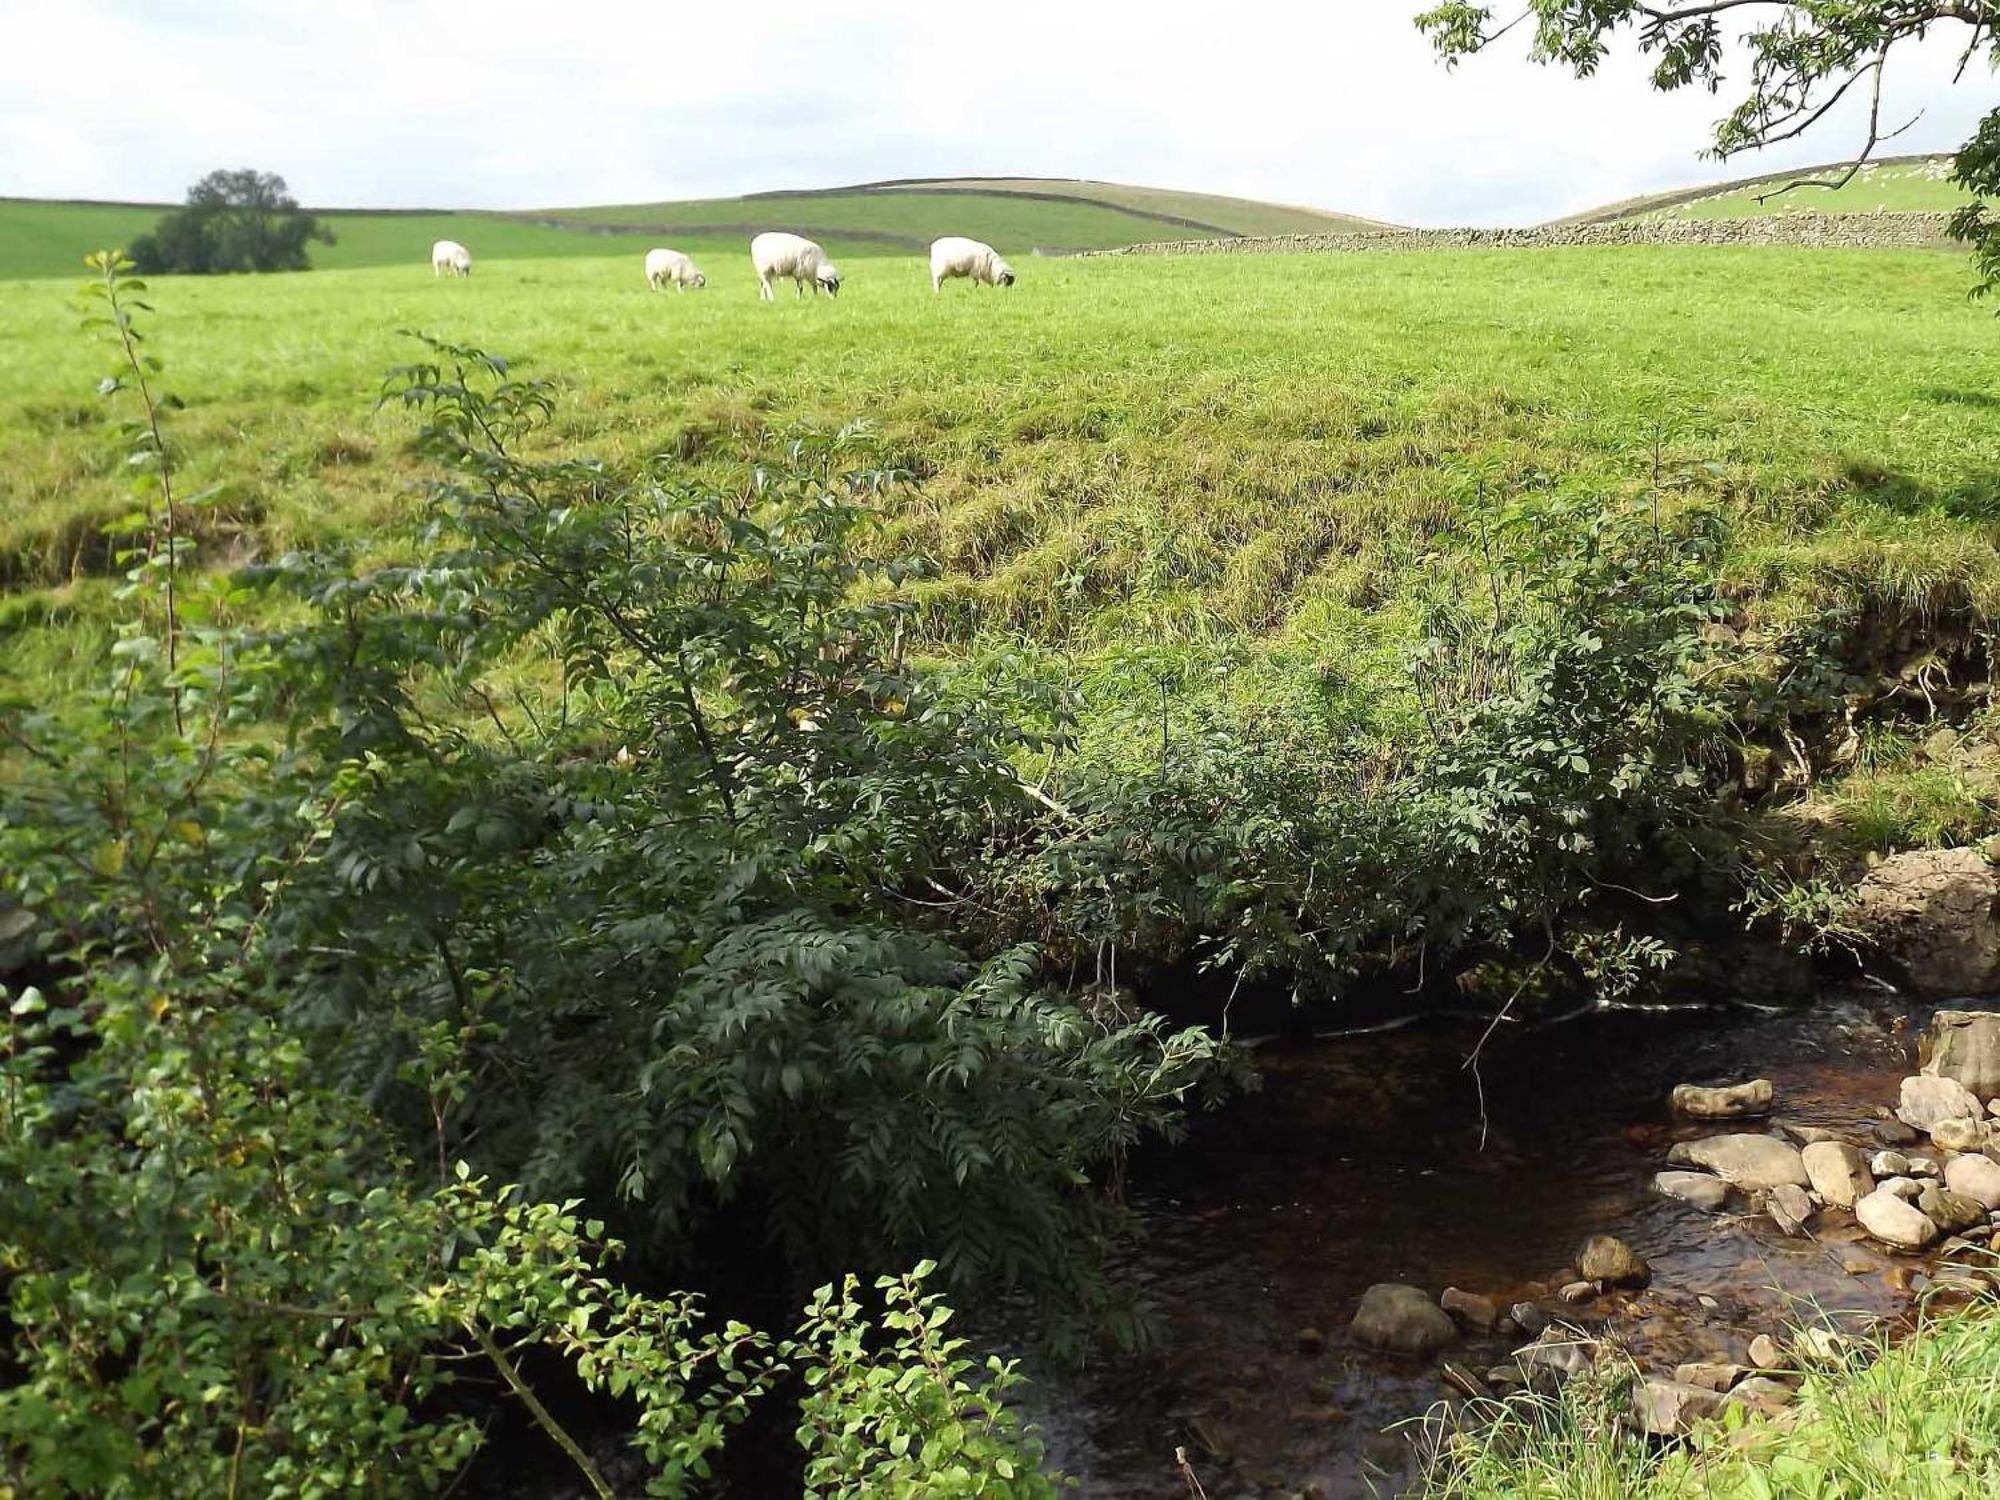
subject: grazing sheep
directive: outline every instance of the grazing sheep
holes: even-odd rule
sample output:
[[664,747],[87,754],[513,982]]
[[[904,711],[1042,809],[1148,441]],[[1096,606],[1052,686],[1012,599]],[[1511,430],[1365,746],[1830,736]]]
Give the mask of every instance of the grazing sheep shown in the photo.
[[654,248],[645,255],[645,276],[650,287],[657,292],[670,280],[680,292],[691,286],[698,289],[705,287],[706,279],[687,254],[666,248]]
[[940,291],[942,280],[964,277],[984,284],[1009,287],[1015,282],[1015,275],[1008,263],[988,244],[960,236],[947,236],[934,241],[930,248],[930,269],[934,292]]
[[774,278],[790,277],[795,283],[795,295],[800,297],[810,281],[816,294],[822,289],[837,297],[841,283],[840,274],[817,243],[794,234],[782,232],[763,232],[751,240],[751,253],[763,300],[774,300],[771,283]]
[[466,247],[455,241],[447,239],[438,241],[433,245],[431,261],[435,277],[447,274],[469,277],[472,269],[472,258]]

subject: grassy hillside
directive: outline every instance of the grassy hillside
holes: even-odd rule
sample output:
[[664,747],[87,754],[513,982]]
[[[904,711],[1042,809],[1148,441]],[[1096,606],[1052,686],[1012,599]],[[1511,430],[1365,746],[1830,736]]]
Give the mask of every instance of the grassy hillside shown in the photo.
[[[1355,257],[1303,276],[1289,257],[1038,262],[1008,294],[962,287],[933,298],[916,257],[883,257],[855,269],[839,301],[758,303],[747,265],[720,260],[704,295],[650,295],[624,257],[502,261],[467,283],[436,282],[417,268],[155,283],[157,346],[190,410],[177,419],[190,486],[221,482],[202,519],[212,557],[267,553],[334,535],[367,538],[409,511],[403,421],[370,405],[382,368],[411,355],[402,327],[476,340],[564,380],[558,438],[586,451],[675,452],[724,477],[801,426],[871,423],[884,457],[927,476],[894,514],[900,539],[944,564],[928,595],[932,639],[956,652],[1021,641],[1075,662],[1081,678],[1137,641],[1249,652],[1229,684],[1246,702],[1325,694],[1401,734],[1400,656],[1427,586],[1456,567],[1476,582],[1480,506],[1509,491],[1635,494],[1659,464],[1677,490],[1720,503],[1739,527],[1728,566],[1746,594],[1778,601],[1881,593],[1924,606],[1955,596],[2000,619],[2000,412],[1986,396],[2000,380],[1988,316],[1965,301],[1963,260],[1937,253],[1663,249]],[[129,505],[92,390],[101,354],[76,333],[62,282],[0,284],[0,317],[24,354],[0,367],[0,571],[17,621],[90,614],[110,561],[105,532]],[[6,655],[25,677],[71,671],[60,631]],[[1114,704],[1130,676],[1104,678]]]
[[967,178],[926,180],[880,184],[881,190],[911,193],[942,190],[1070,196],[1115,205],[1135,211],[1210,224],[1240,235],[1324,232],[1379,227],[1378,222],[1324,210],[1233,197],[1077,179],[1045,178]]
[[1835,163],[1639,197],[1577,215],[1559,222],[1597,222],[1636,218],[1736,218],[1799,212],[1862,213],[1881,211],[1950,211],[1964,204],[1967,195],[1951,181],[1949,156],[1900,158],[1864,165],[1848,185],[1838,188],[1799,187],[1761,203],[1758,198],[1801,178],[1836,181],[1846,174],[1846,163]]
[[[969,233],[1017,255],[1041,248],[1092,250],[1163,238],[1205,237],[1217,233],[1278,233],[1363,225],[1366,221],[1254,201],[1074,180],[1009,179],[905,184],[735,198],[549,209],[517,213],[328,211],[321,214],[337,243],[312,249],[315,268],[424,267],[432,241],[449,236],[470,246],[478,262],[640,253],[665,238],[700,258],[742,257],[748,234],[771,227],[813,234],[837,257],[853,259],[918,250],[943,233]],[[164,206],[0,199],[0,279],[69,276],[90,249],[127,242],[154,226]]]
[[1204,238],[1220,229],[1194,229],[1161,215],[1059,193],[1033,197],[1017,193],[915,187],[907,189],[862,189],[820,193],[778,194],[672,203],[631,204],[545,211],[549,217],[575,222],[693,227],[774,228],[835,236],[842,230],[897,238],[903,248],[916,249],[942,234],[961,233],[986,240],[1007,252],[1025,252],[1037,246],[1064,249],[1107,248],[1146,240],[1187,235]]

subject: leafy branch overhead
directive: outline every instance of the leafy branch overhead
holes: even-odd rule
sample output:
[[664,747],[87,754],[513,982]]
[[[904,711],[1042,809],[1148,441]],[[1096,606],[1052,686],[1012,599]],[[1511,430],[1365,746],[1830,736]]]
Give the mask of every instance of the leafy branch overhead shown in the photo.
[[[1976,60],[2000,62],[2000,5],[1991,0],[1695,0],[1680,4],[1627,0],[1530,0],[1510,19],[1496,20],[1495,7],[1478,0],[1446,0],[1416,18],[1448,65],[1485,50],[1525,25],[1531,59],[1590,76],[1625,36],[1652,62],[1651,83],[1661,92],[1696,87],[1717,95],[1736,87],[1741,96],[1714,125],[1712,153],[1720,159],[1790,141],[1814,129],[1849,97],[1868,101],[1865,133],[1844,172],[1829,180],[1795,180],[1767,197],[1805,186],[1840,188],[1887,142],[1908,129],[1917,119],[1883,116],[1884,79],[1893,54],[1934,35],[1950,37],[1960,52],[1953,82],[1963,81]],[[1988,114],[1955,159],[1955,179],[1979,198],[2000,194],[2000,109]],[[2000,277],[2000,230],[1981,202],[1960,211],[1951,232],[1973,247],[1985,291]]]

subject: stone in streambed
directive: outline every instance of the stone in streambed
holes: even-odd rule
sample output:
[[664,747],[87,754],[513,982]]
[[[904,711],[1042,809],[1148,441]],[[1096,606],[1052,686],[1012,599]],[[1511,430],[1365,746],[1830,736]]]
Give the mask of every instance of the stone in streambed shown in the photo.
[[1691,1385],[1718,1392],[1726,1391],[1750,1374],[1749,1368],[1738,1364],[1714,1362],[1683,1363],[1675,1368],[1673,1379],[1677,1383]]
[[1854,1209],[1857,1220],[1868,1233],[1884,1243],[1903,1249],[1921,1249],[1938,1237],[1938,1226],[1896,1189],[1896,1182],[1881,1186],[1858,1200]]
[[1915,1206],[1943,1232],[1956,1233],[1984,1223],[1987,1212],[1983,1206],[1970,1198],[1932,1184],[1926,1184],[1919,1195]]
[[1812,1188],[1828,1206],[1850,1210],[1858,1198],[1874,1190],[1874,1180],[1867,1162],[1856,1148],[1833,1140],[1809,1144],[1802,1150],[1801,1157]]
[[1774,1099],[1774,1086],[1770,1080],[1760,1078],[1737,1084],[1714,1087],[1686,1084],[1677,1085],[1670,1095],[1670,1107],[1675,1114],[1701,1119],[1730,1119],[1769,1113]]
[[1985,1120],[1962,1117],[1951,1117],[1939,1121],[1931,1127],[1930,1136],[1933,1144],[1940,1150],[1956,1152],[1972,1152],[1981,1150],[1988,1140],[1989,1132]]
[[1500,1319],[1499,1309],[1492,1299],[1449,1286],[1440,1296],[1440,1307],[1471,1332],[1491,1333]]
[[1386,1283],[1370,1286],[1362,1297],[1350,1329],[1355,1340],[1370,1347],[1407,1353],[1426,1353],[1447,1346],[1457,1338],[1457,1328],[1442,1308],[1420,1289],[1406,1284]]
[[1910,1170],[1910,1159],[1899,1151],[1885,1150],[1876,1153],[1869,1161],[1869,1170],[1875,1178],[1890,1178],[1907,1176]]
[[1945,1167],[1944,1182],[1948,1189],[1978,1203],[1989,1212],[2000,1208],[2000,1164],[1984,1156],[1967,1155],[1955,1158]]
[[1776,1340],[1767,1334],[1760,1334],[1752,1339],[1748,1347],[1748,1357],[1752,1365],[1759,1369],[1766,1370],[1781,1368],[1785,1362],[1783,1353]]
[[1782,1184],[1770,1191],[1765,1204],[1766,1210],[1782,1232],[1788,1236],[1796,1237],[1804,1234],[1814,1212],[1814,1206],[1805,1189],[1793,1184]]
[[1564,1284],[1558,1291],[1558,1296],[1566,1303],[1577,1305],[1591,1301],[1601,1294],[1602,1289],[1597,1282],[1588,1280],[1579,1280]]
[[1771,1136],[1745,1133],[1715,1136],[1677,1144],[1668,1155],[1671,1162],[1704,1167],[1734,1185],[1750,1192],[1765,1192],[1785,1182],[1803,1187],[1810,1184],[1799,1149]]
[[1509,1316],[1520,1329],[1532,1338],[1541,1335],[1549,1326],[1552,1320],[1549,1314],[1532,1302],[1518,1301],[1509,1307]]
[[1642,1286],[1650,1279],[1650,1269],[1646,1261],[1624,1241],[1615,1236],[1600,1234],[1591,1237],[1578,1253],[1576,1264],[1581,1279],[1609,1286]]
[[1955,1079],[1929,1075],[1914,1075],[1901,1080],[1896,1116],[1917,1131],[1929,1132],[1939,1121],[1951,1118],[1982,1119],[1984,1111],[1979,1099]]
[[1915,1144],[1920,1138],[1919,1133],[1899,1120],[1891,1118],[1874,1121],[1871,1128],[1882,1146],[1894,1148]]
[[1831,1130],[1790,1120],[1775,1119],[1771,1122],[1789,1139],[1802,1147],[1818,1143],[1836,1140],[1836,1134]]
[[1667,1170],[1657,1173],[1654,1179],[1654,1189],[1663,1195],[1709,1212],[1718,1212],[1726,1206],[1730,1190],[1728,1184],[1720,1178],[1704,1172]]

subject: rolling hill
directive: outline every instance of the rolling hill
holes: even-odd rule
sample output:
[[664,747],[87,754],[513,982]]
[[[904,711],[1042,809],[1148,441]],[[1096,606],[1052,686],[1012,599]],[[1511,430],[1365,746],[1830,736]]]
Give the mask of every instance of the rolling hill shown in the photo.
[[[1373,227],[1370,221],[1317,210],[1211,195],[1071,179],[963,179],[889,181],[834,189],[756,194],[727,198],[512,211],[316,210],[336,237],[335,245],[314,247],[313,264],[331,269],[425,262],[430,243],[443,236],[462,240],[480,260],[633,253],[665,239],[697,255],[741,254],[746,236],[764,228],[792,229],[820,240],[836,257],[918,253],[937,235],[960,232],[990,241],[1008,253],[1109,248],[1147,240]],[[68,276],[90,249],[128,242],[151,227],[168,205],[0,198],[0,278]]]
[[1648,218],[1739,218],[1801,212],[1951,211],[1967,201],[1966,193],[1950,180],[1950,156],[1942,155],[1890,157],[1863,166],[1850,182],[1837,189],[1801,187],[1761,202],[1757,200],[1790,182],[1806,179],[1840,180],[1848,163],[1830,163],[1637,197],[1555,221],[1561,224],[1595,223]]

